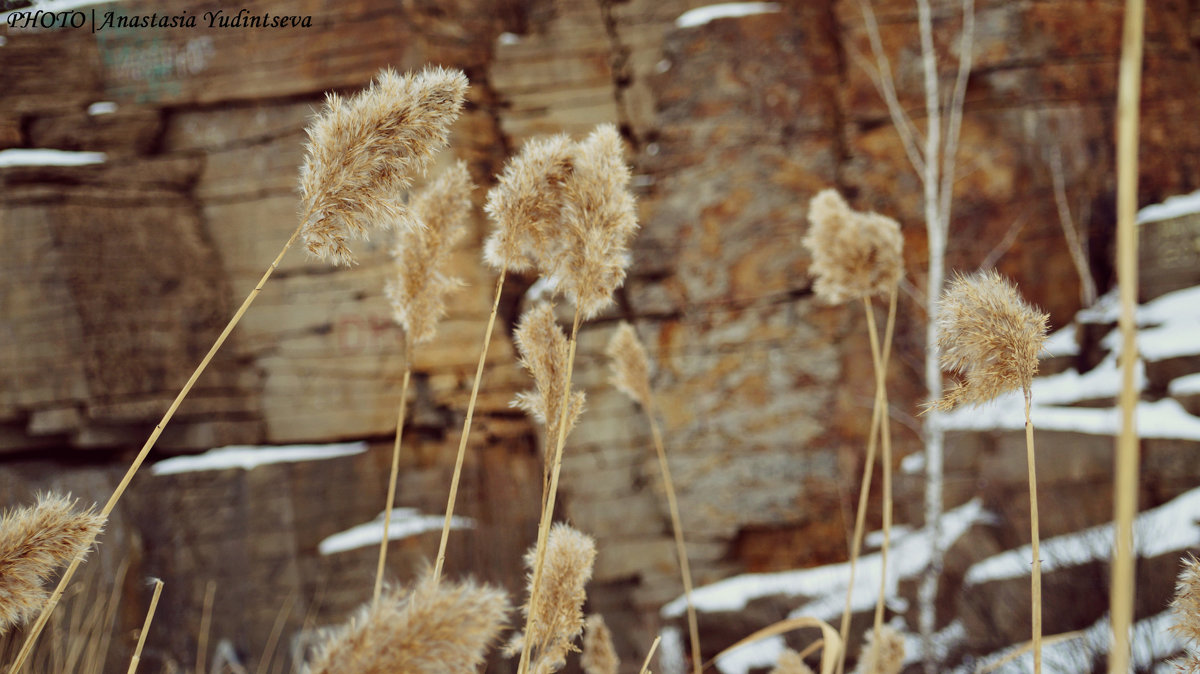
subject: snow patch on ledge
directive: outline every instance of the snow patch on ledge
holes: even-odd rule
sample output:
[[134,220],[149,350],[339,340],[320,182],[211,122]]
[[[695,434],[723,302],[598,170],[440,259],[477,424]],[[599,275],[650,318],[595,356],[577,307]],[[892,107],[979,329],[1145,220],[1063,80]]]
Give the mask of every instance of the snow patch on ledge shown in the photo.
[[675,25],[680,28],[691,28],[704,25],[714,20],[724,18],[734,18],[766,13],[780,12],[780,3],[772,2],[737,2],[708,5],[687,11],[676,18]]
[[[369,546],[377,545],[382,541],[384,525],[384,516],[382,512],[376,519],[330,536],[319,542],[318,549],[321,555],[330,555]],[[392,512],[391,521],[388,527],[388,540],[400,540],[412,537],[426,532],[443,530],[445,515],[422,515],[417,508],[394,508]],[[467,529],[476,527],[474,520],[465,517],[453,516],[451,520],[451,529]]]
[[6,167],[29,166],[78,166],[104,163],[106,159],[106,154],[102,152],[80,152],[41,148],[35,149],[19,148],[17,149],[0,150],[0,168]]
[[1200,394],[1200,373],[1195,373],[1177,378],[1171,381],[1168,386],[1168,392],[1172,395],[1179,395]]
[[1136,221],[1140,224],[1165,220],[1192,214],[1200,213],[1200,190],[1190,194],[1170,197],[1163,202],[1145,207],[1138,211]]
[[326,445],[301,445],[268,447],[248,446],[230,446],[214,449],[198,455],[173,457],[156,463],[150,468],[154,475],[164,475],[191,472],[213,471],[234,468],[251,470],[261,465],[321,460],[359,454],[366,451],[366,442],[356,442]]
[[110,101],[100,101],[90,104],[86,111],[89,116],[97,116],[115,113],[118,108],[117,103]]

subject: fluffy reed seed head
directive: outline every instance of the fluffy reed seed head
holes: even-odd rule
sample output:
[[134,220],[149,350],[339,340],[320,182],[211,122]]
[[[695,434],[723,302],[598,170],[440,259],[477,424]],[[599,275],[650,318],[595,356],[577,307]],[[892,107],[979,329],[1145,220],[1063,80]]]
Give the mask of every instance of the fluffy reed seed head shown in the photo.
[[473,674],[484,661],[486,651],[502,627],[510,606],[505,591],[468,582],[461,583],[435,582],[429,574],[416,582],[412,588],[389,587],[377,602],[369,602],[345,625],[330,631],[305,671],[309,674],[393,674],[400,671],[409,674]]
[[574,303],[585,320],[594,317],[611,304],[613,291],[623,283],[629,262],[628,242],[638,227],[634,197],[628,189],[632,175],[623,158],[624,150],[620,135],[614,125],[602,124],[574,148],[575,170],[568,175],[564,183],[560,230],[554,235],[561,243],[551,245],[549,253],[540,258],[543,275],[555,280],[555,289]]
[[461,284],[460,280],[446,275],[444,267],[453,246],[465,235],[472,204],[470,198],[473,187],[466,163],[460,160],[414,195],[409,203],[410,215],[417,225],[401,230],[392,252],[397,268],[397,276],[386,284],[385,292],[392,305],[394,317],[413,344],[425,343],[435,336],[437,323],[445,315],[445,295]]
[[852,210],[836,190],[826,188],[810,201],[809,214],[810,227],[803,242],[813,255],[809,273],[817,278],[813,289],[819,298],[829,304],[839,304],[880,294],[887,295],[903,275],[903,238],[896,220],[874,213],[863,213]]
[[450,124],[460,115],[468,83],[462,72],[438,67],[402,76],[389,69],[382,71],[367,89],[347,99],[329,93],[325,107],[307,129],[306,157],[299,174],[302,209],[308,216],[301,230],[309,252],[335,264],[351,264],[356,260],[345,243],[352,237],[365,238],[372,227],[389,227],[398,222],[408,222],[400,196],[410,185],[414,175],[424,170],[434,153],[446,145]]
[[84,511],[75,511],[75,502],[68,497],[56,494],[41,494],[35,506],[6,511],[0,519],[0,634],[34,616],[42,610],[48,597],[41,584],[60,566],[69,562],[89,548],[104,526],[106,519],[91,508]]
[[880,630],[878,643],[874,640],[874,629],[867,630],[859,662],[855,670],[856,674],[899,674],[902,669],[905,653],[903,637],[897,629],[887,625],[883,625]]
[[[525,638],[531,638],[529,671],[535,674],[549,674],[563,668],[568,653],[579,650],[572,644],[583,630],[584,622],[582,607],[586,599],[586,583],[591,579],[596,552],[595,541],[590,537],[561,522],[554,524],[548,534],[546,552],[536,613],[528,621],[529,633],[515,635],[504,651],[510,656],[521,652]],[[528,593],[533,594],[533,570],[536,563],[536,546],[526,553],[525,562],[530,571],[528,578]],[[528,600],[521,610],[529,618]]]
[[484,261],[497,270],[504,269],[520,272],[536,267],[542,256],[551,251],[551,233],[558,227],[563,198],[563,187],[575,166],[574,143],[565,135],[560,134],[550,137],[533,139],[525,143],[520,152],[508,161],[496,185],[488,193],[484,211],[496,226],[484,245]]
[[617,674],[620,662],[615,650],[611,633],[600,613],[587,616],[583,641],[583,649],[580,662],[585,674]]
[[1044,345],[1049,317],[1024,301],[1016,287],[994,270],[954,278],[940,300],[937,322],[940,368],[962,375],[962,381],[929,407],[947,412],[960,404],[977,405],[991,400],[1002,393],[1018,389],[1028,391],[1038,368],[1038,356]]
[[[549,303],[542,303],[527,311],[521,318],[513,335],[524,366],[535,380],[535,390],[517,394],[511,405],[527,412],[544,425],[551,443],[557,440],[560,423],[568,357],[568,338],[555,320],[552,307]],[[571,432],[584,408],[585,394],[581,391],[571,391],[569,399],[569,407],[566,422],[566,434]]]
[[651,395],[649,362],[646,352],[633,327],[628,322],[622,322],[612,336],[604,352],[609,357],[612,374],[610,380],[614,386],[644,408],[650,408]]
[[814,674],[812,669],[806,664],[798,652],[789,648],[784,650],[780,655],[775,666],[768,674]]
[[1169,630],[1181,638],[1185,643],[1185,655],[1171,663],[1181,672],[1200,672],[1200,561],[1190,555],[1182,561],[1182,568],[1177,579],[1176,594],[1171,603],[1171,608],[1175,619]]

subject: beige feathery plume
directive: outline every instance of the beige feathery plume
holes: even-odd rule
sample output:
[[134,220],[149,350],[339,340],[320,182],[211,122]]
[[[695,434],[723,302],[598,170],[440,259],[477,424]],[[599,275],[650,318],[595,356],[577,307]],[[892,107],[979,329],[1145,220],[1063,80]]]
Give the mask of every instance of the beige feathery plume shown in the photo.
[[649,362],[645,350],[632,326],[623,321],[610,339],[605,351],[610,360],[612,375],[610,380],[615,387],[646,409],[650,408],[651,395]]
[[800,654],[792,649],[788,648],[781,653],[774,668],[768,674],[814,674],[813,670],[806,664]]
[[561,230],[554,237],[559,243],[552,244],[550,254],[540,257],[543,275],[554,280],[556,291],[565,294],[576,306],[585,320],[592,318],[612,303],[612,292],[623,283],[629,262],[628,242],[638,226],[634,199],[628,188],[631,178],[629,167],[624,163],[622,139],[614,125],[602,124],[574,148],[575,170],[567,176],[563,189]]
[[826,189],[817,194],[810,203],[809,212],[810,228],[803,241],[813,256],[809,273],[817,278],[814,287],[815,294],[826,303],[838,304],[879,294],[887,295],[903,275],[903,239],[896,220],[874,213],[862,213],[852,210],[836,190]]
[[106,518],[89,509],[81,512],[74,509],[75,502],[68,497],[55,494],[43,494],[38,497],[37,505],[5,512],[0,520],[0,634],[41,611],[48,596],[41,585],[58,567],[86,551],[103,528]]
[[493,268],[522,272],[537,266],[544,255],[551,254],[551,234],[559,227],[564,185],[575,169],[574,143],[565,135],[561,134],[549,137],[532,139],[525,144],[519,154],[509,160],[496,185],[488,193],[485,211],[496,226],[484,246],[484,261]]
[[1181,638],[1185,643],[1185,655],[1171,662],[1179,672],[1200,672],[1200,561],[1189,555],[1183,562],[1182,569],[1179,574],[1176,586],[1176,594],[1170,605],[1175,619],[1169,630]]
[[[558,427],[561,417],[565,371],[568,355],[567,338],[555,320],[551,305],[543,303],[524,313],[513,336],[521,356],[521,362],[534,378],[536,387],[534,391],[518,393],[511,405],[529,413],[546,426],[547,437],[551,443],[558,438]],[[584,407],[585,395],[582,391],[573,391],[570,395],[570,405],[566,429],[568,433],[573,429]]]
[[865,635],[865,640],[855,672],[859,674],[898,674],[902,670],[905,653],[903,637],[898,630],[885,624],[880,628],[878,641],[874,641],[875,635],[874,630],[868,630]]
[[[534,674],[549,674],[562,668],[568,653],[579,650],[572,644],[583,630],[584,622],[582,607],[586,599],[586,583],[591,579],[596,552],[595,543],[591,537],[560,522],[553,525],[548,535],[546,556],[540,585],[536,616],[529,616],[529,601],[521,608],[527,619],[531,645],[530,671]],[[511,656],[521,652],[526,634],[516,634],[506,647],[505,653]],[[528,588],[531,595],[534,591],[532,573],[536,560],[536,546],[527,552],[525,561],[530,570]]]
[[962,375],[965,381],[947,392],[943,398],[929,406],[946,412],[961,404],[978,405],[1008,391],[1029,388],[1038,368],[1038,358],[1046,338],[1048,316],[1025,302],[1014,285],[992,269],[967,276],[956,276],[942,295],[938,317],[938,342],[941,368]]
[[585,674],[617,674],[620,662],[613,644],[611,632],[600,614],[593,614],[586,619],[582,653],[580,662]]
[[431,576],[425,576],[411,588],[391,587],[376,601],[367,603],[346,625],[329,632],[306,671],[310,674],[393,674],[400,671],[409,674],[473,674],[484,660],[486,651],[502,627],[509,606],[506,594],[501,590],[469,583],[435,583]]
[[310,252],[336,264],[351,264],[355,259],[345,243],[352,237],[364,238],[372,227],[387,227],[407,220],[400,196],[410,185],[414,175],[424,170],[434,153],[446,145],[450,124],[460,115],[468,83],[462,72],[438,67],[402,76],[387,68],[364,91],[348,99],[329,93],[324,110],[307,129],[309,140],[300,174],[300,192],[304,212],[308,214],[302,233]]
[[397,268],[397,276],[386,284],[385,292],[392,305],[394,318],[414,345],[432,340],[436,332],[436,324],[445,315],[445,295],[461,284],[460,280],[446,275],[443,268],[452,248],[465,234],[471,208],[470,194],[473,188],[466,163],[459,161],[412,197],[409,206],[411,217],[419,226],[402,229],[392,252]]

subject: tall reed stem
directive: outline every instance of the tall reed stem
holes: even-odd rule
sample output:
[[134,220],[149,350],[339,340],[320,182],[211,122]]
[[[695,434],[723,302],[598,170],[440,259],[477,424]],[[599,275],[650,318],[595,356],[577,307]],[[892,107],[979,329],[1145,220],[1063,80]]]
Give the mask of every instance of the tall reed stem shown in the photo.
[[445,518],[433,575],[434,584],[438,583],[444,565],[446,550],[465,454],[469,433],[481,380],[494,326],[507,269],[502,269],[497,281],[493,304],[485,332],[483,344],[479,359],[461,435],[446,510]]
[[402,433],[404,426],[407,403],[407,396],[412,370],[412,341],[406,334],[404,351],[405,367],[403,375],[396,431],[395,435],[387,497],[384,513],[384,524],[374,588],[373,601],[378,602],[381,595],[385,565],[389,540],[390,521],[394,504],[400,454]]
[[1031,582],[1032,606],[1032,634],[1034,669],[1035,674],[1041,674],[1042,617],[1040,539],[1033,429],[1030,412],[1031,402],[1031,392],[1028,387],[1024,390],[1025,400],[1025,435],[1026,439],[1031,522],[1031,535],[1033,563]]
[[1138,134],[1143,44],[1144,0],[1126,0],[1122,52],[1119,71],[1117,129],[1117,260],[1120,306],[1119,325],[1122,341],[1120,365],[1122,386],[1119,398],[1121,421],[1114,461],[1114,513],[1115,527],[1110,604],[1110,612],[1113,632],[1109,660],[1109,674],[1123,674],[1129,670],[1130,648],[1130,629],[1133,617],[1135,566],[1133,551],[1133,524],[1137,509],[1137,491],[1139,479],[1139,450],[1136,423],[1137,392],[1134,375],[1137,356],[1135,310],[1137,302],[1138,270],[1138,246],[1136,222],[1138,168]]
[[[175,412],[234,328],[261,291],[266,282],[279,265],[284,256],[300,235],[301,230],[309,215],[307,213],[299,219],[301,223],[294,231],[272,263],[232,317],[172,403],[143,446],[111,496],[100,512],[106,519],[111,513]],[[67,585],[84,558],[81,552],[65,570],[40,615],[29,631],[22,646],[9,670],[13,674],[17,672],[31,653],[37,639],[62,596]]]
[[162,580],[156,579],[155,586],[152,597],[142,630],[139,635],[138,641],[128,669],[126,674],[135,674],[143,647],[155,613],[157,604],[164,584]]
[[202,607],[200,630],[198,638],[197,655],[195,670],[195,674],[205,674],[205,668],[208,642],[210,634],[213,603],[215,598],[216,582],[210,579],[206,585],[206,589]]
[[[568,361],[564,374],[565,382],[553,462],[550,484],[546,494],[539,526],[529,604],[529,610],[525,633],[530,634],[530,623],[537,614],[538,602],[541,598],[540,587],[546,553],[546,544],[555,505],[557,489],[561,470],[563,450],[570,411],[571,380],[577,344],[577,337],[581,319],[581,314],[578,304],[575,310],[572,329],[568,344]],[[525,638],[517,674],[527,674],[532,639]]]
[[[883,473],[883,511],[880,582],[880,591],[876,604],[873,628],[873,643],[880,644],[882,623],[887,587],[887,569],[892,521],[892,458],[890,428],[890,419],[886,386],[887,355],[881,353],[873,311],[868,298],[864,300],[876,379],[876,389],[875,408],[879,410]],[[889,307],[885,340],[890,350],[897,297],[897,289],[894,285],[890,292]]]
[[696,612],[692,597],[693,589],[692,579],[675,490],[664,446],[661,430],[655,417],[654,410],[648,407],[644,410],[650,422],[651,431],[667,497],[673,531],[685,594],[686,606],[693,664],[693,674],[701,674],[702,663]]
[[[869,299],[864,298],[876,377],[876,394],[873,405],[872,418],[868,439],[868,449],[862,478],[854,531],[851,543],[850,572],[846,598],[839,631],[839,635],[843,644],[848,641],[853,591],[864,532],[867,504],[873,478],[873,470],[878,443],[878,434],[887,409],[885,385],[880,382],[880,372],[886,373],[893,339],[897,292],[894,287],[890,294],[888,314],[885,331],[883,353],[879,356],[877,331]],[[847,649],[843,649],[838,658],[837,674],[844,672]],[[885,548],[891,530],[888,525],[885,537]],[[884,506],[889,508],[886,517],[890,526],[890,506]],[[890,482],[890,468],[884,474]],[[890,436],[888,442],[888,454],[890,458]],[[890,493],[890,485],[884,490]]]

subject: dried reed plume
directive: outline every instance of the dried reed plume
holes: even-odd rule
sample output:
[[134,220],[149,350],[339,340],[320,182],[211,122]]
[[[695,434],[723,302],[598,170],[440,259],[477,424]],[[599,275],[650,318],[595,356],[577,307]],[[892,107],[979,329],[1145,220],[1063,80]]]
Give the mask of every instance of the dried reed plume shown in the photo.
[[488,193],[485,211],[496,227],[485,243],[484,261],[497,270],[525,271],[538,266],[539,261],[551,252],[552,233],[558,228],[562,209],[564,184],[573,173],[575,163],[574,144],[567,136],[561,134],[550,137],[534,139],[526,143],[519,154],[508,161],[496,185]]
[[781,653],[774,668],[768,674],[814,674],[812,669],[805,663],[802,656],[795,650],[788,648]]
[[486,651],[502,627],[509,606],[506,594],[501,590],[468,582],[459,584],[434,582],[431,576],[424,576],[412,588],[390,587],[377,601],[366,603],[346,625],[329,632],[306,671],[310,674],[393,674],[400,671],[409,674],[473,674],[485,658]]
[[443,268],[452,248],[465,234],[472,204],[470,197],[473,185],[465,162],[459,161],[412,197],[409,205],[410,215],[416,226],[402,229],[392,253],[397,265],[397,276],[386,284],[385,292],[391,304],[396,322],[404,328],[408,340],[415,344],[427,342],[435,336],[437,323],[445,314],[445,294],[461,284],[458,279],[447,276]]
[[542,255],[540,265],[544,276],[554,279],[556,291],[563,293],[572,301],[585,320],[594,317],[611,303],[613,291],[623,283],[629,262],[628,241],[638,227],[634,199],[628,188],[632,176],[624,161],[622,140],[615,126],[603,123],[574,148],[574,169],[565,179],[561,215],[561,230],[553,235],[561,242]]
[[[579,650],[572,644],[583,630],[584,622],[582,607],[586,599],[585,585],[591,579],[596,551],[594,539],[560,522],[552,527],[547,537],[546,551],[540,583],[535,587],[533,573],[537,559],[536,546],[527,552],[525,561],[530,570],[529,583],[530,601],[521,609],[527,618],[527,634],[516,634],[506,648],[506,654],[513,655],[521,652],[528,637],[531,657],[529,670],[535,674],[549,674],[562,668],[568,653]],[[538,597],[534,614],[529,613],[535,592]]]
[[611,632],[600,614],[593,614],[586,619],[582,653],[580,662],[585,674],[617,674],[620,662],[613,644]]
[[329,93],[324,110],[307,129],[309,140],[300,174],[300,193],[305,216],[302,233],[310,252],[334,264],[351,264],[356,260],[345,243],[352,237],[364,238],[371,229],[408,221],[400,198],[415,174],[424,170],[434,153],[446,145],[450,124],[459,116],[468,84],[463,73],[438,67],[402,76],[386,68],[366,90],[347,99]]
[[1024,301],[1015,287],[993,269],[953,279],[941,298],[938,316],[938,344],[942,369],[958,373],[966,380],[953,388],[931,407],[945,412],[961,404],[978,405],[1006,392],[1018,389],[1028,391],[1038,368],[1038,356],[1045,343],[1048,317]]
[[35,506],[6,511],[0,519],[0,634],[43,610],[48,596],[41,585],[59,566],[86,553],[105,524],[106,518],[89,509],[81,512],[74,509],[76,502],[65,496],[54,494],[41,494]]
[[[559,425],[562,418],[562,407],[567,381],[566,371],[568,356],[567,338],[555,320],[551,305],[543,303],[524,313],[513,336],[521,356],[521,362],[535,380],[535,391],[518,393],[512,404],[532,415],[546,427],[548,445],[558,437]],[[570,408],[566,418],[566,433],[572,431],[584,407],[585,393],[573,390],[570,394]]]
[[1185,655],[1171,662],[1178,671],[1191,673],[1200,672],[1200,561],[1189,555],[1183,562],[1183,567],[1178,577],[1175,597],[1170,604],[1176,620],[1169,629],[1185,642]]
[[651,409],[650,368],[645,350],[632,326],[623,321],[609,341],[605,353],[610,359],[612,374],[610,381],[619,390],[646,409]]
[[826,189],[817,194],[810,202],[809,213],[810,228],[803,242],[813,255],[809,273],[817,278],[813,289],[818,297],[829,304],[837,304],[874,295],[887,295],[903,275],[902,240],[898,223],[893,219],[874,213],[860,213],[851,209],[836,190]]
[[855,671],[859,674],[898,674],[902,670],[905,653],[903,636],[893,627],[884,625],[877,633],[873,630],[867,632],[858,665]]

